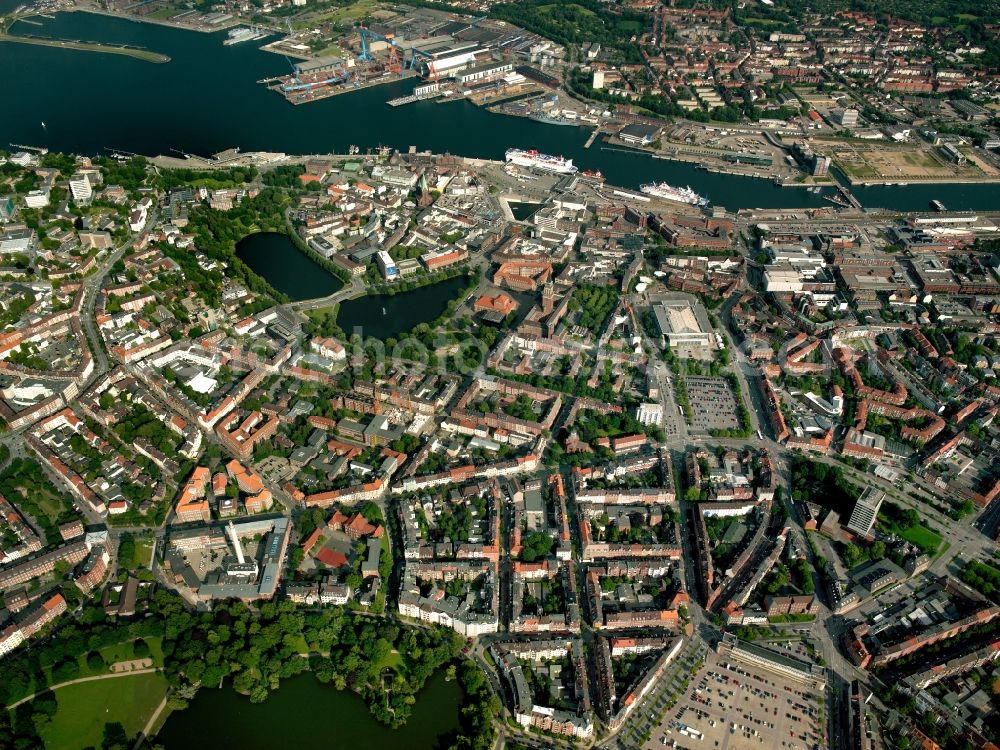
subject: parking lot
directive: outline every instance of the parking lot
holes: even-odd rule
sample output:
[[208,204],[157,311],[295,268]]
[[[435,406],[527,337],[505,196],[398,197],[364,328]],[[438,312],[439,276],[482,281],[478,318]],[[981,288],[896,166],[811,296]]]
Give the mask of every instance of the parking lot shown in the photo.
[[707,646],[699,640],[688,643],[671,665],[657,682],[650,694],[643,699],[626,722],[619,734],[605,746],[611,750],[633,750],[642,745],[644,737],[659,737],[662,733],[658,728],[671,712],[675,702],[687,694],[692,677],[691,673],[710,652]]
[[740,664],[727,664],[714,652],[709,652],[705,663],[692,680],[685,694],[675,707],[664,715],[662,722],[643,746],[644,750],[667,747],[686,748],[720,748],[724,750],[741,750],[785,748],[791,750],[811,750],[819,744],[818,723],[822,721],[821,707],[817,701],[819,693],[804,689],[799,684],[768,673],[752,671]]
[[705,432],[712,430],[740,429],[737,401],[726,378],[718,377],[689,376],[685,379],[692,413],[691,424],[693,430]]

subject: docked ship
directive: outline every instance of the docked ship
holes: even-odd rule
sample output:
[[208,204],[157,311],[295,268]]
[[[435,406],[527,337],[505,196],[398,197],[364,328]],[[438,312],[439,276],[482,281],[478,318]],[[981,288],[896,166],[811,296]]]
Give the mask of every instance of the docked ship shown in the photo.
[[543,154],[535,150],[523,150],[511,148],[507,150],[505,155],[506,161],[522,167],[530,167],[549,172],[561,174],[574,174],[579,170],[573,164],[571,159]]
[[672,186],[664,182],[660,183],[648,183],[640,185],[640,190],[644,193],[662,199],[702,207],[709,206],[709,200],[695,193],[690,187],[681,188]]
[[239,27],[229,31],[227,38],[223,43],[228,46],[258,39],[264,38],[268,34],[258,27]]

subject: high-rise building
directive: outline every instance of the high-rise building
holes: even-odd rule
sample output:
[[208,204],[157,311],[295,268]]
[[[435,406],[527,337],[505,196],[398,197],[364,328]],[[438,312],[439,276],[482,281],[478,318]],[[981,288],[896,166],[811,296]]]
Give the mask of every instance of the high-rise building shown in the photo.
[[828,174],[829,168],[831,161],[830,157],[816,154],[814,157],[812,172],[813,176],[824,176]]
[[376,256],[376,261],[384,279],[388,281],[395,280],[398,276],[398,269],[395,262],[387,251],[379,251]]
[[848,530],[865,537],[869,536],[874,525],[881,505],[885,497],[885,493],[869,485],[858,499],[847,526]]
[[24,201],[27,208],[45,208],[49,203],[49,190],[46,188],[29,191],[24,197]]
[[93,195],[93,188],[89,179],[86,175],[75,175],[69,182],[69,186],[75,203],[79,204],[89,202]]
[[859,114],[856,108],[846,108],[840,112],[839,119],[841,126],[845,128],[852,128],[857,127],[859,119]]

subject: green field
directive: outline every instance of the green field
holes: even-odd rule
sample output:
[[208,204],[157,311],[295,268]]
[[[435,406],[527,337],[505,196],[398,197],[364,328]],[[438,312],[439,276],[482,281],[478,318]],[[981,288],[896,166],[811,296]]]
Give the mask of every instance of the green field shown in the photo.
[[118,722],[122,724],[127,735],[133,736],[142,729],[166,693],[168,683],[162,674],[133,675],[72,685],[55,691],[58,707],[55,717],[43,730],[42,735],[48,750],[77,750],[82,747],[100,747],[105,723]]
[[146,17],[157,20],[168,20],[183,11],[168,6],[160,8],[148,14]]
[[397,671],[401,671],[403,664],[403,657],[398,651],[394,650],[388,653],[385,658],[381,661],[380,666],[382,669],[391,668]]
[[869,165],[865,163],[838,161],[837,166],[846,174],[850,177],[857,179],[873,179],[878,177],[878,173]]
[[337,24],[347,21],[353,22],[369,16],[378,6],[376,0],[359,0],[350,5],[336,8],[329,11],[320,11],[314,14],[307,14],[302,19],[293,22],[293,27],[299,29],[312,28],[326,22]]
[[933,531],[922,526],[912,526],[905,529],[900,529],[896,531],[900,537],[909,542],[922,549],[929,554],[933,555],[941,543],[942,539],[940,535]]
[[337,56],[346,59],[352,57],[351,53],[347,52],[337,44],[335,43],[328,46],[316,53],[316,57]]
[[287,642],[294,647],[296,653],[301,654],[308,654],[310,650],[304,636],[296,636],[294,637],[288,637]]
[[[133,651],[132,641],[126,641],[121,643],[105,647],[99,650],[108,666],[100,669],[92,669],[87,663],[86,654],[80,654],[77,658],[79,669],[78,677],[86,677],[109,673],[110,664],[121,661],[128,661],[136,658]],[[149,636],[144,638],[150,649],[150,656],[155,667],[163,667],[162,638],[158,636]],[[12,701],[25,697],[32,692],[37,691],[51,684],[56,684],[63,680],[54,680],[52,676],[52,665],[47,664],[42,667],[42,671],[45,676],[46,684],[33,686],[23,694],[11,696]]]
[[[133,648],[133,641],[126,641],[121,643],[101,649],[101,653],[109,665],[119,661],[127,661],[135,659]],[[162,666],[163,662],[162,647],[161,648],[162,638],[159,636],[148,636],[142,639],[149,645],[150,651],[150,658],[152,658],[154,666]]]
[[[570,4],[565,6],[560,6],[574,11],[585,17],[591,18],[596,17],[597,14],[593,11],[578,4]],[[537,7],[537,11],[544,13],[549,13],[555,10],[558,6],[554,5],[541,5]]]

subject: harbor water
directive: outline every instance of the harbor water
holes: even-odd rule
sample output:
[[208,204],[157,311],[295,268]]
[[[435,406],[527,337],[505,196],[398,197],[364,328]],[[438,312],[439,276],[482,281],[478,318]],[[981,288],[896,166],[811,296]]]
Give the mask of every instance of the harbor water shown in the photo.
[[[686,185],[727,209],[829,207],[823,196],[798,188],[781,188],[767,180],[704,172],[692,164],[669,161],[600,146],[584,149],[591,130],[583,127],[558,127],[523,118],[492,114],[466,101],[422,101],[394,109],[385,102],[412,92],[412,79],[361,90],[295,107],[255,81],[289,72],[289,63],[283,56],[261,51],[256,42],[224,46],[225,32],[208,34],[86,13],[59,13],[54,20],[35,18],[40,26],[15,24],[12,32],[100,42],[124,43],[169,55],[171,62],[159,66],[124,56],[18,44],[0,44],[0,70],[5,71],[5,112],[0,121],[0,144],[18,143],[92,155],[118,151],[149,155],[212,154],[228,148],[289,153],[345,153],[350,145],[360,146],[362,151],[382,145],[501,160],[507,147],[533,148],[572,159],[580,169],[600,170],[610,183],[633,188],[644,182],[665,181],[678,186]],[[933,197],[950,207],[980,210],[1000,205],[1000,185],[916,185],[862,188],[853,191],[867,208],[879,206],[899,210],[924,211]]]

